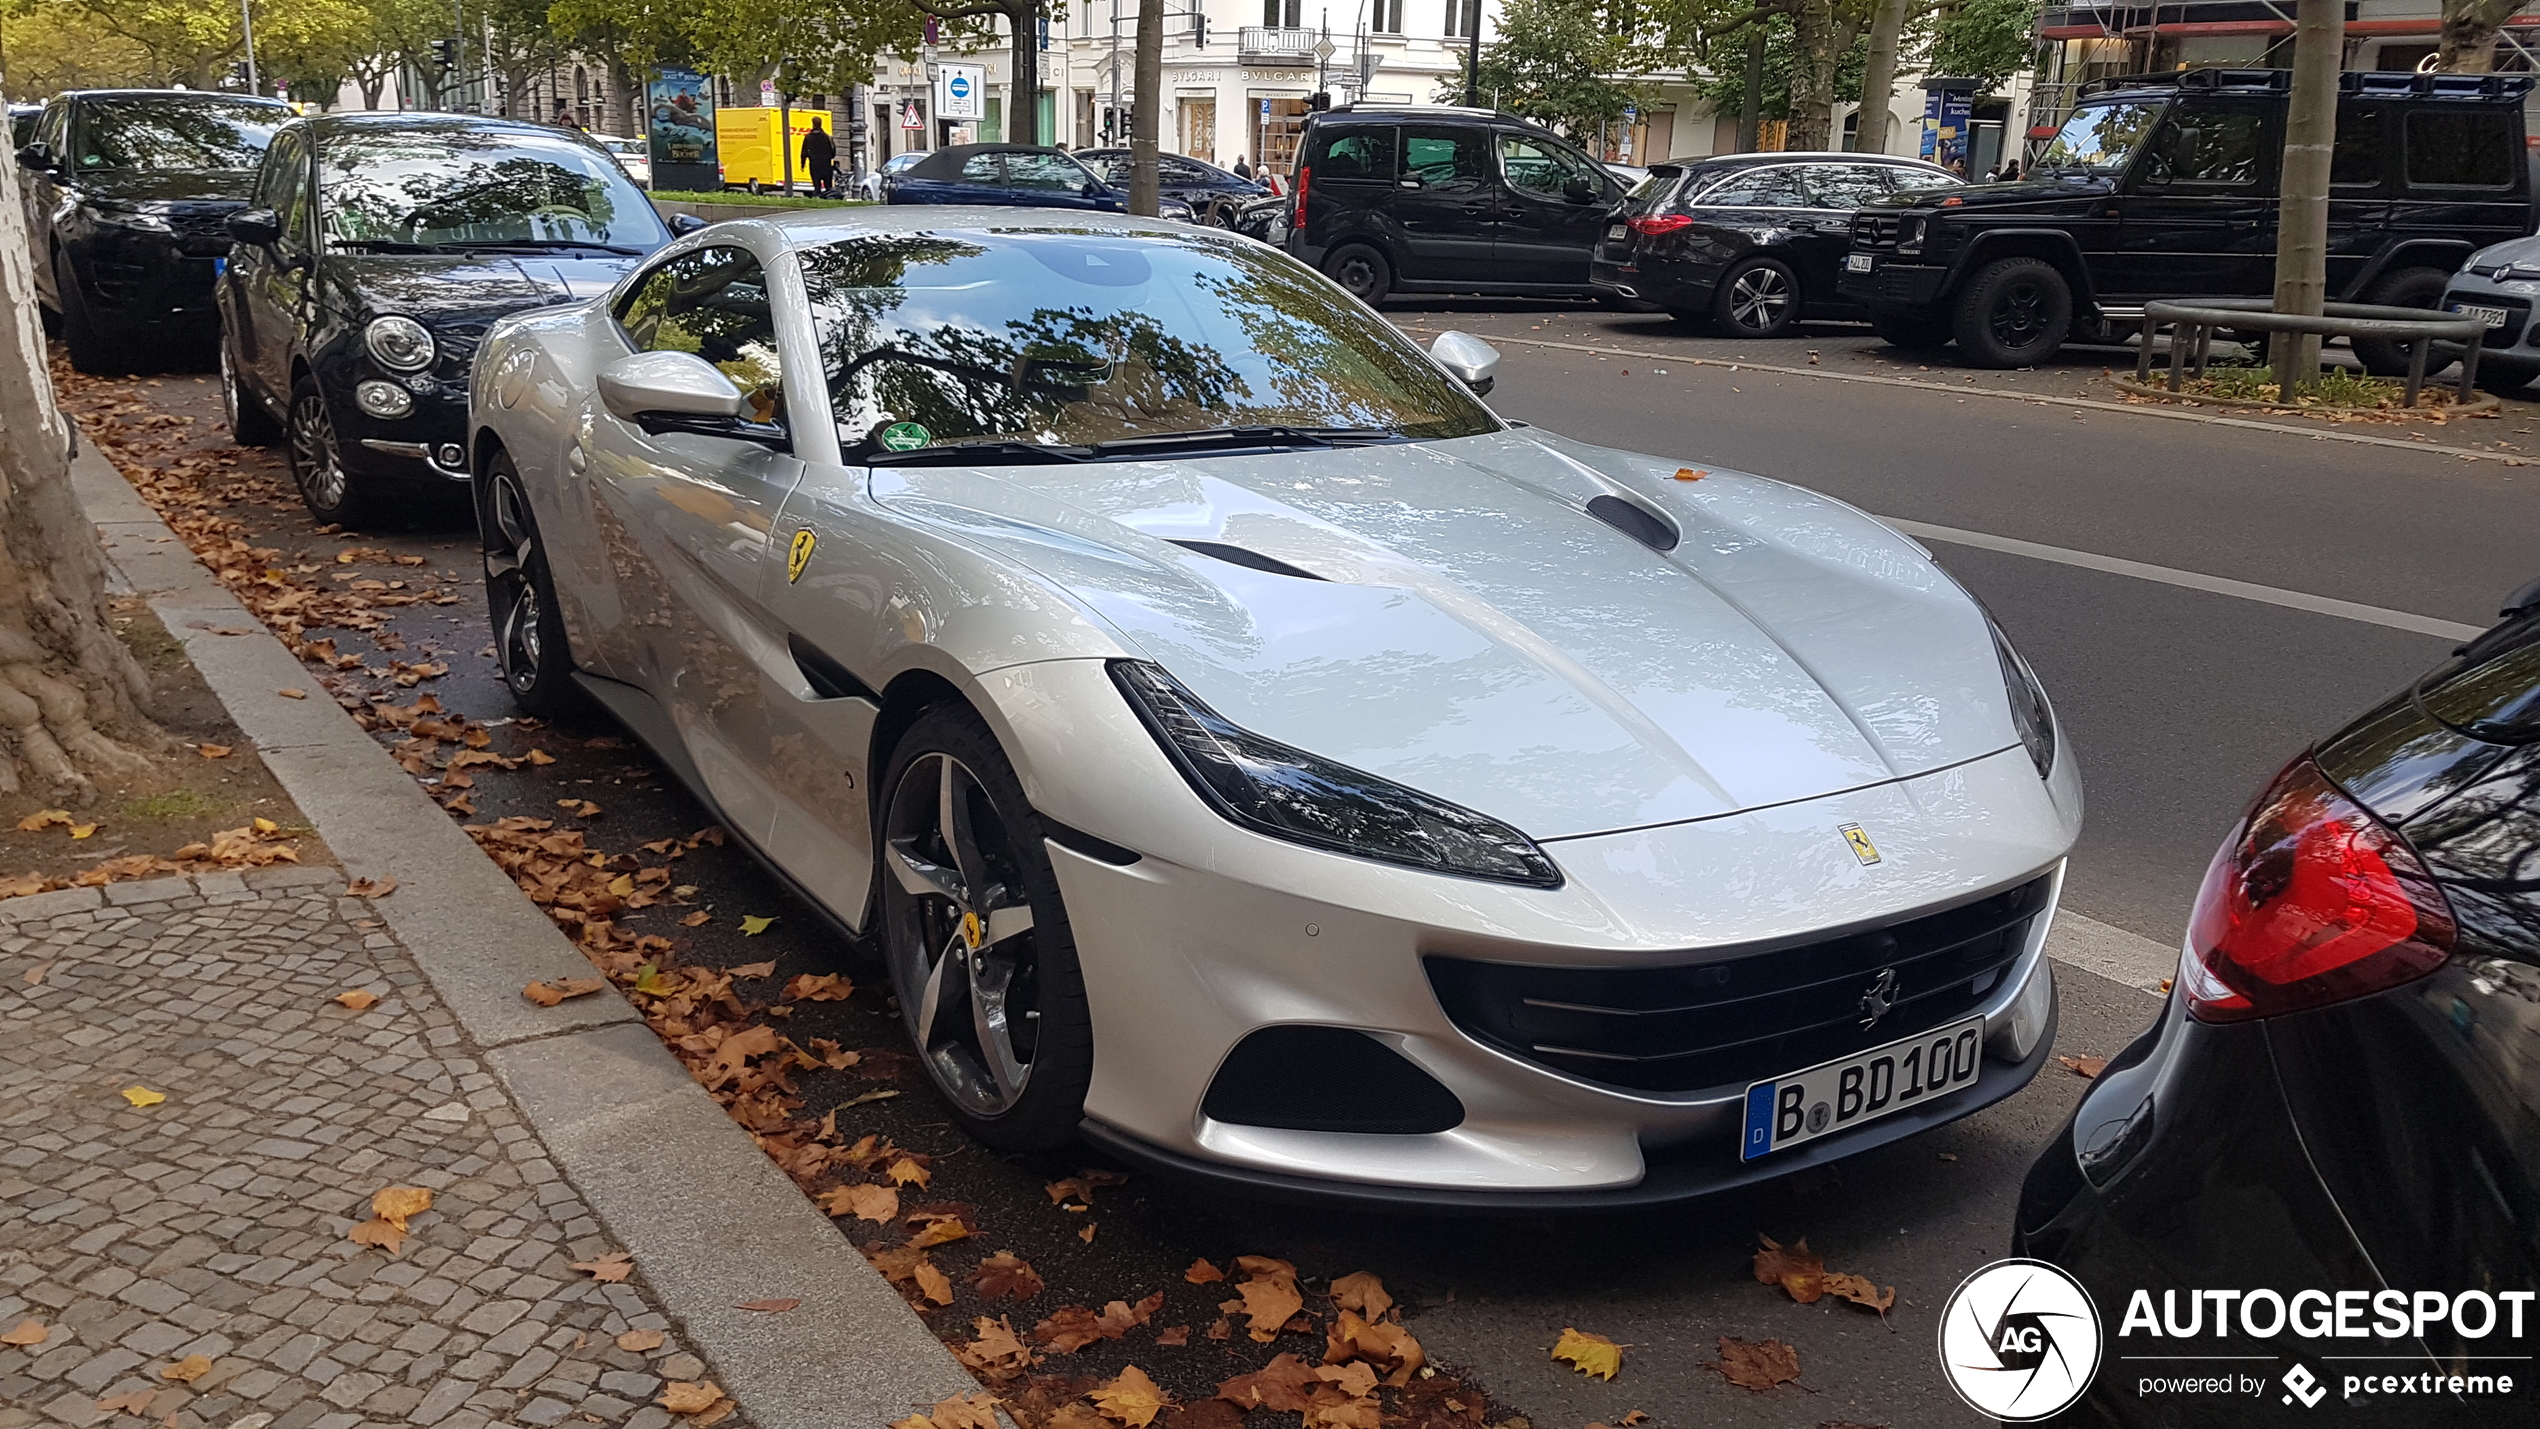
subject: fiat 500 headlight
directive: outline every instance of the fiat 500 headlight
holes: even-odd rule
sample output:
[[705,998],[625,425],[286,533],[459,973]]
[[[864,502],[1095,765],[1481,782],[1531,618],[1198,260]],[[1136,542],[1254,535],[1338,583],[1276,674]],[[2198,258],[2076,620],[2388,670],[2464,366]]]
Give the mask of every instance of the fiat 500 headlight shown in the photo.
[[1561,886],[1561,872],[1529,838],[1503,823],[1401,785],[1326,760],[1243,729],[1219,715],[1159,667],[1144,662],[1116,661],[1110,667],[1114,679],[1190,784],[1216,811],[1247,829],[1324,850],[1458,876],[1549,888]]
[[420,371],[431,364],[436,354],[435,343],[428,329],[410,317],[391,315],[374,319],[365,330],[365,342],[372,357],[388,370],[400,372]]

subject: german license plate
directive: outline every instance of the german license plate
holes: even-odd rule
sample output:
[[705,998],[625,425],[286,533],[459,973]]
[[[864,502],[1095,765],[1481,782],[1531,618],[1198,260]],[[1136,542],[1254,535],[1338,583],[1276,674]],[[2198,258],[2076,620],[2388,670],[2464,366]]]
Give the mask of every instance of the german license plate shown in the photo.
[[2500,329],[2506,326],[2511,314],[2505,309],[2481,305],[2454,303],[2450,309],[2454,313],[2478,318],[2489,329]]
[[1976,1017],[1904,1040],[1749,1086],[1741,1158],[1751,1160],[1869,1122],[1964,1088],[1977,1080],[1983,1053],[1983,1018]]
[[1605,237],[1607,241],[1620,242],[1626,237],[1627,227],[1622,224],[1610,225],[1606,231]]
[[1846,267],[1848,271],[1859,273],[1872,272],[1875,260],[1872,254],[1847,254]]

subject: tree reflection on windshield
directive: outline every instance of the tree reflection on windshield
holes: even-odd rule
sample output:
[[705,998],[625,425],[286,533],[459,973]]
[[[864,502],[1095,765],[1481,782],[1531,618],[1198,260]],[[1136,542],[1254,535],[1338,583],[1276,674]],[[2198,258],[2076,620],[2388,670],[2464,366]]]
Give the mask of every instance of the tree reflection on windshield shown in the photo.
[[156,98],[146,100],[92,101],[80,109],[77,166],[89,170],[132,168],[190,171],[230,171],[252,169],[260,162],[276,127],[294,116],[285,108],[210,98],[189,100]]
[[336,244],[590,243],[649,250],[668,236],[649,206],[608,156],[576,144],[434,129],[341,138],[325,146],[321,184],[326,235]]
[[2126,103],[2083,107],[2074,112],[2038,160],[2035,169],[2114,175],[2123,171],[2165,109],[2161,104]]
[[1342,300],[1305,269],[1229,237],[1127,232],[999,231],[954,238],[921,234],[854,238],[800,253],[840,432],[859,442],[896,423],[916,423],[934,444],[1004,441],[1071,446],[1232,426],[1342,427],[1384,430],[1419,439],[1497,430],[1489,414],[1387,325]]

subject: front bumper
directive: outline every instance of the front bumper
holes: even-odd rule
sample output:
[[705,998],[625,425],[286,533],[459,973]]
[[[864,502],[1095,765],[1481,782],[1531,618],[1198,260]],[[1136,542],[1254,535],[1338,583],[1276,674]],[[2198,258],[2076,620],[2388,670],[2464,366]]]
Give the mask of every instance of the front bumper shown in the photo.
[[73,273],[80,284],[88,321],[100,331],[120,337],[154,333],[188,336],[216,333],[219,319],[214,297],[215,282],[228,245],[224,229],[217,240],[198,231],[202,222],[184,214],[169,218],[178,231],[165,233],[91,220],[70,244]]
[[[2490,328],[2481,344],[2480,370],[2529,378],[2540,375],[2540,322],[2533,321],[2535,303],[2540,303],[2540,281],[2492,279],[2465,272],[2454,275],[2437,306],[2442,312],[2457,313],[2465,307],[2494,310],[2503,314],[2502,321]],[[2461,344],[2438,342],[2431,344],[2430,372],[2439,370],[2446,360],[2458,361],[2466,351]]]
[[[348,473],[363,479],[412,483],[465,483],[471,479],[464,453],[468,427],[467,354],[446,357],[425,373],[403,378],[376,370],[348,341],[321,358],[317,365],[320,383],[335,422],[341,459]],[[405,389],[414,404],[405,416],[393,418],[373,417],[354,402],[355,386],[364,381],[388,381]]]
[[1848,263],[1841,271],[1837,283],[1838,294],[1847,301],[1871,308],[1904,309],[1928,307],[1938,302],[1948,270],[1943,266],[1924,263],[1886,253],[1873,253],[1871,270],[1866,273],[1853,271]]

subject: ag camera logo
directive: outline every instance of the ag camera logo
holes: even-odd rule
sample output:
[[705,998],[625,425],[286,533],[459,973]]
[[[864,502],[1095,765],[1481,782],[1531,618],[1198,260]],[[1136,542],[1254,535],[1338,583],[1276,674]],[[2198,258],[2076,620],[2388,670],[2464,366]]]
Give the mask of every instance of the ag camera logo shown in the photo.
[[2075,1403],[2088,1388],[2101,1360],[2101,1325],[2094,1303],[2079,1282],[2055,1265],[2031,1259],[2007,1259],[1982,1267],[1961,1283],[1944,1307],[1939,1333],[1939,1355],[1944,1375],[1961,1398],[1978,1412],[2010,1423],[2045,1419]]

